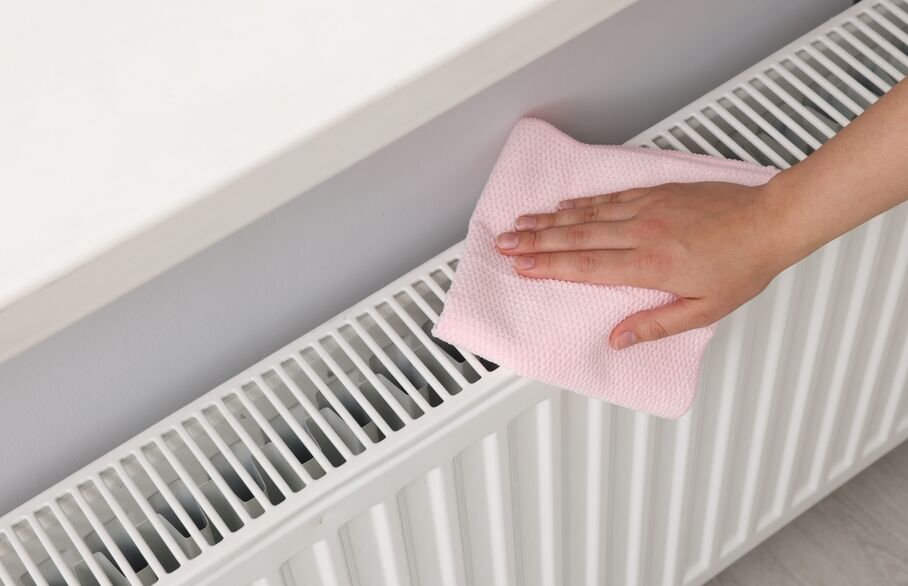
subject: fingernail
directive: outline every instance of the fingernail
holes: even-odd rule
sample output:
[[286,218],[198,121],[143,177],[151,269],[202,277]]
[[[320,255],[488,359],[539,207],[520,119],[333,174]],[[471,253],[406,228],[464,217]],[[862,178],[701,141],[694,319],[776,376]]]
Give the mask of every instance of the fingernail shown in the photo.
[[535,264],[535,258],[531,256],[519,256],[515,258],[514,264],[517,269],[523,269],[523,270],[532,268]]
[[633,331],[625,331],[617,336],[615,343],[615,350],[621,350],[631,346],[637,343],[637,337]]
[[532,216],[521,216],[517,218],[515,223],[517,230],[528,230],[533,228],[536,226],[537,222],[536,218]]
[[559,208],[562,209],[569,209],[575,207],[575,202],[572,200],[564,200],[559,203]]
[[511,249],[516,247],[519,241],[519,237],[513,233],[503,233],[496,238],[496,242],[499,248],[506,249]]

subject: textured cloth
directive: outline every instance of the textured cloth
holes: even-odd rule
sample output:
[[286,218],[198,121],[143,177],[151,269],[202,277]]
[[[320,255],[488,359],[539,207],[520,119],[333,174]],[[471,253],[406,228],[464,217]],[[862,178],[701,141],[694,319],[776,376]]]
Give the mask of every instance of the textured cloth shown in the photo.
[[631,314],[671,302],[676,298],[669,293],[646,289],[527,278],[516,274],[511,259],[498,253],[493,240],[500,233],[514,230],[514,220],[521,214],[554,211],[562,199],[595,195],[671,182],[723,181],[749,185],[763,184],[778,171],[772,168],[707,156],[632,147],[585,145],[539,119],[523,118],[512,131],[475,208],[450,293],[433,335],[522,375],[589,396],[662,417],[677,418],[687,412],[693,400],[702,353],[716,326],[712,326],[617,351],[608,346],[608,337],[614,326]]

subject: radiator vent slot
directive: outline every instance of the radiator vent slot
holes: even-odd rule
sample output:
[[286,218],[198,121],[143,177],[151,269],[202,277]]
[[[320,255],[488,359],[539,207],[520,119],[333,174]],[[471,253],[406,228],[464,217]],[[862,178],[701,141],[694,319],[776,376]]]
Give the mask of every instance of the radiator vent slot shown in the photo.
[[908,73],[908,11],[904,2],[896,0],[881,0],[829,27],[819,35],[808,37],[789,47],[781,55],[769,60],[698,101],[694,110],[685,108],[662,125],[664,130],[653,136],[642,136],[632,142],[646,146],[718,156],[786,168],[805,158],[873,103]]
[[[66,584],[149,585],[180,574],[180,569],[244,531],[249,523],[274,513],[343,466],[450,402],[496,370],[495,365],[433,338],[430,332],[441,310],[457,264],[456,247],[266,359],[0,519],[0,584],[55,586]],[[630,142],[640,145],[751,161],[785,168],[806,157],[880,97],[908,72],[908,5],[902,0],[877,0],[852,9],[666,120],[655,134],[648,132]]]
[[457,261],[452,255],[397,286],[396,292],[361,304],[210,393],[121,448],[113,458],[87,468],[7,516],[0,527],[0,583],[17,585],[110,584],[147,585],[157,582],[290,498],[461,392],[494,370],[497,366],[434,338],[430,332],[443,306]]

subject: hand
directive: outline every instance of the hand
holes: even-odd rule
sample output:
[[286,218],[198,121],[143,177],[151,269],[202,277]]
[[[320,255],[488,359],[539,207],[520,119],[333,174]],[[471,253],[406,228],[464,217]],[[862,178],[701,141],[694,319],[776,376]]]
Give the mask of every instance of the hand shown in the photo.
[[564,201],[556,213],[526,215],[515,219],[516,231],[499,235],[495,240],[501,254],[513,257],[515,270],[523,276],[657,289],[672,293],[679,298],[673,303],[629,316],[615,327],[609,338],[610,345],[619,350],[639,342],[652,341],[715,322],[761,292],[778,273],[801,255],[796,251],[784,255],[779,252],[791,247],[780,234],[777,208],[771,204],[769,185],[756,187],[714,182],[664,185]]
[[668,291],[679,298],[671,304],[629,316],[612,330],[609,344],[618,349],[704,326],[723,317],[760,292],[782,270],[828,242],[881,213],[908,200],[908,165],[903,164],[908,148],[908,137],[902,122],[908,118],[908,80],[903,80],[805,160],[775,175],[767,184],[756,188],[724,183],[671,184],[564,202],[557,213],[522,216],[515,221],[516,232],[499,235],[496,241],[501,252],[513,257],[517,272],[531,278],[551,278],[596,283],[629,285]]

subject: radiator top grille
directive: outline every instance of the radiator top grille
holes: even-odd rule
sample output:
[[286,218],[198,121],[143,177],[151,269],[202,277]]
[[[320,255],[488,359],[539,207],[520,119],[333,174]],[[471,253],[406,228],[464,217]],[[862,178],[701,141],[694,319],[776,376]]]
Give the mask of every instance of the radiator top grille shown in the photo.
[[864,4],[861,9],[835,19],[812,34],[796,42],[669,118],[654,132],[648,131],[632,140],[633,144],[712,155],[786,168],[809,155],[903,78],[908,70],[908,5],[902,0],[880,0]]
[[[298,494],[431,411],[441,408],[468,387],[491,375],[497,366],[433,338],[429,333],[440,312],[457,263],[457,246],[231,380],[0,519],[0,583],[15,585],[101,584],[114,586],[155,584],[240,533],[250,521],[272,514],[292,495]],[[808,156],[908,73],[908,4],[901,0],[877,0],[848,11],[634,139],[632,144],[739,159],[785,168]]]

